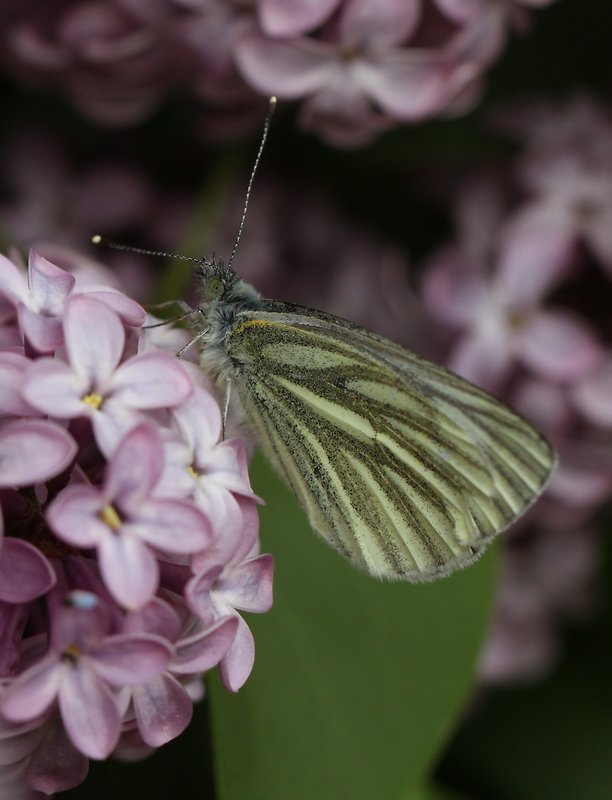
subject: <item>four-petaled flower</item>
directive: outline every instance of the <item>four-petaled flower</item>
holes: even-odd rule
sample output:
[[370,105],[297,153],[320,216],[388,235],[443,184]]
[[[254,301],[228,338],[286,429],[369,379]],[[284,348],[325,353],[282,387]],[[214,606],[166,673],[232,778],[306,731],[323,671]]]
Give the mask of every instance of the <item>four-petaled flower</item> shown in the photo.
[[23,385],[24,398],[33,406],[55,418],[88,417],[92,423],[97,443],[105,455],[109,456],[125,433],[142,419],[138,412],[177,405],[188,397],[193,388],[192,382],[180,363],[167,352],[149,352],[121,361],[125,345],[125,331],[118,316],[98,299],[78,294],[68,300],[64,311],[63,324],[67,363],[56,358],[39,359],[31,366]]
[[112,687],[132,686],[154,679],[163,671],[172,654],[172,646],[161,637],[151,634],[110,634],[109,616],[98,598],[88,592],[76,591],[66,596],[53,615],[50,645],[47,655],[15,679],[0,697],[0,710],[7,719],[19,723],[40,717],[57,701],[64,725],[71,741],[80,751],[91,758],[102,759],[108,756],[117,743],[121,727],[120,707]]
[[48,509],[47,516],[49,524],[59,538],[77,547],[97,549],[101,573],[108,588],[116,600],[127,608],[138,608],[150,600],[158,587],[159,573],[156,551],[188,555],[204,550],[210,540],[210,529],[207,519],[193,504],[180,500],[155,498],[154,492],[163,468],[163,447],[160,435],[151,423],[143,423],[132,430],[122,441],[110,460],[102,486],[72,485],[59,494]]

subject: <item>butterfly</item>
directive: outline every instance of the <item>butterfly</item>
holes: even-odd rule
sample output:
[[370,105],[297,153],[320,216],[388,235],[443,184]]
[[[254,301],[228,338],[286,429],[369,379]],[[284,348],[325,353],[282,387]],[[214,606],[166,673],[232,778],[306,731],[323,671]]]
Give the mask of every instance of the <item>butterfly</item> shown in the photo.
[[264,299],[232,269],[220,262],[203,260],[195,272],[204,293],[193,335],[201,344],[201,367],[219,382],[235,389],[266,455],[306,511],[311,525],[328,543],[357,566],[376,576],[414,581],[435,579],[474,561],[492,538],[522,515],[544,489],[556,460],[550,444],[528,423],[500,401],[456,375],[347,320],[305,307]]
[[228,263],[122,246],[105,240],[109,247],[154,255],[169,255],[194,262],[203,304],[183,315],[192,321],[193,337],[186,347],[199,343],[202,368],[228,389],[236,390],[245,412],[256,431],[265,454],[305,510],[311,525],[328,543],[357,566],[378,577],[419,581],[435,579],[473,562],[493,538],[520,517],[544,490],[557,458],[549,443],[527,422],[500,401],[456,375],[351,322],[311,308],[265,299],[233,270],[232,264],[244,225],[253,180],[261,156],[275,102],[273,97],[248,187],[238,234]]

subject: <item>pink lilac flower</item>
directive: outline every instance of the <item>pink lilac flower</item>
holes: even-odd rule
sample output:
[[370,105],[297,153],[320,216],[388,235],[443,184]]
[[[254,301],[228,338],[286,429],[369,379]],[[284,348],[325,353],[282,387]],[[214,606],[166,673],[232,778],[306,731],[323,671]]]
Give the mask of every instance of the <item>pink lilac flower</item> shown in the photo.
[[257,517],[253,505],[245,507],[245,535],[237,548],[223,559],[218,549],[202,553],[192,560],[191,566],[194,576],[186,586],[185,593],[188,606],[200,619],[209,624],[228,615],[235,616],[239,622],[235,639],[220,661],[220,672],[225,687],[235,692],[244,684],[252,669],[254,661],[254,638],[244,619],[238,614],[239,610],[262,614],[272,607],[273,559],[268,555],[257,555]]
[[325,0],[319,3],[261,0],[249,6],[236,0],[162,0],[153,4],[137,0],[115,0],[109,3],[87,4],[69,0],[51,17],[32,3],[10,2],[0,18],[5,70],[21,79],[61,88],[84,113],[110,124],[130,124],[146,116],[172,91],[188,91],[210,103],[206,116],[214,119],[209,129],[236,130],[236,120],[246,129],[258,96],[274,93],[283,98],[302,100],[301,123],[333,142],[343,146],[360,144],[396,124],[464,110],[476,99],[483,73],[504,47],[509,27],[526,24],[528,9],[549,4],[552,0],[398,0],[373,5],[365,0]]
[[[62,250],[62,267],[32,252],[28,279],[18,257],[1,262],[0,299],[6,300],[0,328],[12,331],[9,348],[0,348],[0,505],[5,525],[0,557],[0,791],[32,800],[74,787],[86,777],[89,758],[103,759],[115,751],[139,758],[180,734],[191,718],[193,703],[203,696],[202,675],[226,659],[228,652],[244,680],[252,666],[252,647],[245,658],[235,648],[251,634],[234,607],[265,611],[271,603],[271,557],[258,556],[268,567],[251,571],[249,593],[269,600],[240,604],[240,590],[230,592],[225,614],[215,599],[221,588],[211,580],[211,601],[218,611],[203,616],[188,609],[187,586],[194,574],[191,564],[214,563],[229,572],[257,553],[257,499],[250,489],[244,443],[221,440],[221,413],[211,385],[195,364],[174,357],[189,334],[140,330],[146,312],[106,279],[103,268]],[[206,604],[206,588],[201,588],[200,605]],[[173,452],[186,456],[171,461]]]
[[608,264],[607,231],[603,231],[612,149],[610,116],[584,96],[570,107],[528,103],[497,118],[497,125],[520,137],[524,145],[505,180],[477,179],[460,195],[455,214],[458,221],[457,242],[434,253],[423,270],[422,285],[426,308],[438,324],[436,334],[452,368],[503,397],[550,439],[559,455],[559,464],[541,500],[507,536],[502,577],[490,633],[483,651],[479,671],[481,682],[489,684],[532,680],[548,671],[561,649],[561,628],[565,621],[588,613],[592,606],[598,555],[597,515],[612,495],[612,437],[610,433],[610,342],[606,311],[586,303],[595,268]]
[[[147,633],[158,634],[174,645],[174,652],[164,672],[156,678],[130,689],[130,699],[138,729],[144,742],[151,747],[159,747],[180,734],[190,722],[193,711],[193,701],[185,686],[194,675],[199,675],[219,663],[235,639],[238,622],[236,617],[227,616],[207,627],[201,626],[195,630],[184,629],[180,616],[166,601],[156,598],[145,607],[127,615],[125,622],[125,631],[129,633]],[[187,618],[188,625],[192,622]]]
[[543,526],[530,536],[520,538],[506,550],[494,614],[494,627],[481,654],[479,666],[479,678],[484,685],[533,681],[544,676],[554,664],[561,647],[557,626],[568,618],[579,619],[592,609],[594,571],[597,563],[598,549],[595,531],[591,528],[579,526],[568,528]]
[[262,93],[275,94],[281,99],[308,98],[302,109],[302,121],[307,127],[322,129],[331,141],[342,144],[361,143],[378,131],[390,126],[395,118],[402,120],[418,120],[439,112],[474,78],[474,71],[468,64],[454,61],[437,52],[401,46],[416,31],[420,9],[419,2],[395,2],[375,8],[362,0],[349,0],[344,3],[340,16],[326,38],[320,41],[305,37],[275,41],[255,32],[241,38],[236,47],[237,62],[246,80]]
[[169,551],[179,554],[194,554],[205,549],[210,539],[210,528],[206,517],[191,504],[172,499],[155,499],[154,491],[163,470],[164,453],[160,434],[151,423],[143,423],[130,431],[122,440],[109,460],[103,484],[99,487],[78,484],[67,487],[54,500],[47,512],[48,523],[59,538],[78,548],[96,549],[102,577],[115,600],[127,608],[139,608],[151,599],[158,587],[159,571],[155,551]]
[[4,792],[1,796],[18,800],[41,800],[49,795],[74,788],[86,778],[88,770],[89,760],[70,743],[57,712],[44,719],[26,723],[11,723],[0,718],[0,791]]
[[73,745],[90,758],[106,758],[118,741],[121,724],[119,708],[111,687],[129,686],[147,682],[160,674],[170,658],[173,650],[163,638],[148,634],[130,634],[108,635],[109,625],[98,598],[87,593],[74,592],[65,597],[53,618],[49,654],[17,677],[0,697],[0,712],[12,722],[26,722],[42,715],[57,701],[64,726]]
[[560,627],[569,619],[578,620],[587,615],[593,606],[594,584],[599,551],[597,526],[594,517],[598,508],[609,499],[612,489],[612,458],[610,444],[596,440],[597,433],[580,425],[569,401],[567,388],[539,379],[522,382],[512,400],[513,406],[530,419],[550,438],[559,454],[560,462],[543,497],[522,522],[509,533],[503,556],[503,566],[491,629],[480,658],[479,679],[486,685],[531,681],[545,675],[554,663],[561,649]]
[[498,128],[524,141],[525,149],[518,162],[517,171],[521,184],[528,193],[531,211],[549,219],[552,235],[569,245],[579,242],[585,244],[597,261],[610,273],[612,269],[612,236],[608,222],[612,208],[612,118],[609,111],[584,94],[578,94],[555,106],[546,102],[523,104],[504,110],[495,117]]
[[[193,499],[212,521],[217,538],[221,537],[226,546],[233,546],[235,534],[241,535],[243,520],[240,497],[253,498],[248,478],[246,455],[243,443],[238,439],[221,441],[221,414],[218,406],[206,391],[196,388],[192,396],[180,405],[172,414],[179,437],[169,437],[166,441],[166,464],[165,471],[156,490],[159,496],[164,496],[168,490]],[[202,425],[202,419],[207,419],[208,425]]]
[[529,23],[528,9],[549,6],[556,0],[435,0],[436,4],[444,14],[461,26],[450,47],[456,53],[484,65],[490,64],[503,51],[510,27],[525,29]]
[[51,352],[62,344],[61,316],[66,299],[75,286],[75,278],[32,251],[30,255],[27,278],[20,269],[4,256],[0,256],[0,291],[5,299],[16,307],[20,326],[27,341],[39,352]]
[[300,0],[259,0],[257,7],[260,23],[266,34],[273,37],[293,37],[317,28],[329,19],[334,11],[340,6],[342,0],[318,0],[318,2],[300,2]]
[[192,390],[191,382],[175,359],[165,353],[148,353],[136,356],[121,362],[126,340],[124,329],[117,315],[100,301],[82,294],[71,298],[66,306],[63,318],[63,330],[67,355],[67,363],[54,359],[40,359],[30,369],[23,386],[23,394],[30,404],[54,417],[68,419],[86,417],[91,420],[98,445],[105,454],[110,454],[124,434],[141,420],[140,411],[177,405],[188,397]]
[[[601,359],[603,351],[595,333],[584,320],[567,310],[546,307],[543,302],[565,276],[570,252],[565,241],[554,235],[556,229],[539,216],[528,213],[517,215],[501,224],[495,219],[484,244],[482,226],[477,232],[468,227],[462,233],[463,241],[459,247],[448,248],[436,254],[428,265],[423,284],[423,296],[428,309],[434,318],[462,333],[453,346],[449,361],[450,367],[472,381],[490,389],[502,387],[517,363],[542,376],[557,380],[571,381],[589,373]],[[464,201],[480,204],[488,195],[478,192]],[[488,219],[485,211],[481,220]]]

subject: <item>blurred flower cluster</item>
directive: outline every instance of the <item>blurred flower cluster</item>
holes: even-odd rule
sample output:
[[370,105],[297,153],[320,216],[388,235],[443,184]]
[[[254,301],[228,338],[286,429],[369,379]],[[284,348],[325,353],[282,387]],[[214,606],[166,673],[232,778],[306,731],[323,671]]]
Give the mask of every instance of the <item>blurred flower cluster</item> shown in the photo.
[[457,240],[435,252],[424,268],[422,290],[426,307],[438,327],[449,368],[506,399],[545,432],[560,454],[560,463],[545,494],[523,522],[509,532],[502,583],[493,631],[482,658],[481,675],[486,683],[539,676],[550,665],[558,648],[558,622],[588,608],[597,549],[596,518],[612,492],[612,337],[609,311],[610,281],[612,277],[612,114],[587,96],[575,96],[565,103],[526,102],[494,114],[497,129],[520,140],[521,148],[509,175],[482,175],[464,183],[456,204]]
[[184,332],[165,327],[143,327],[147,316],[140,305],[102,279],[103,268],[66,271],[32,250],[27,271],[18,259],[0,256],[0,492],[2,535],[0,550],[0,796],[34,799],[73,787],[85,779],[89,759],[138,758],[181,734],[191,719],[193,703],[203,695],[202,674],[217,664],[226,689],[237,691],[250,674],[254,658],[254,638],[238,610],[265,612],[272,604],[272,558],[258,553],[257,499],[250,488],[244,444],[240,439],[222,439],[222,416],[217,402],[198,365],[174,357],[187,338]]
[[31,0],[6,0],[0,9],[0,63],[5,71],[30,85],[60,88],[82,112],[106,124],[127,125],[145,118],[171,90],[188,91],[210,104],[205,123],[210,133],[238,133],[261,118],[261,95],[300,101],[300,124],[339,146],[358,146],[399,123],[419,121],[433,116],[461,113],[472,106],[481,93],[483,75],[502,53],[510,30],[528,26],[532,8],[549,5],[555,0],[392,0],[374,5],[368,0],[323,0],[317,3],[288,3],[281,0],[159,0],[63,1],[50,6]]

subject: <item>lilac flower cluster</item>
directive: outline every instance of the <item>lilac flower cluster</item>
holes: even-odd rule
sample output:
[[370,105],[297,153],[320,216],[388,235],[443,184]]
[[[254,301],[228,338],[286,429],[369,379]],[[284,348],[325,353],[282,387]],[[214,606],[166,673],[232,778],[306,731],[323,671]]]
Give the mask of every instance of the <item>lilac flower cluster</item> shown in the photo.
[[0,256],[0,496],[2,532],[0,551],[0,795],[33,799],[73,787],[85,778],[89,759],[104,759],[112,753],[144,754],[178,736],[191,720],[193,701],[203,696],[202,674],[217,664],[226,688],[236,692],[250,674],[254,657],[253,636],[238,610],[265,612],[272,606],[272,556],[258,554],[257,500],[249,485],[245,450],[241,439],[221,440],[222,421],[218,404],[197,365],[175,358],[178,331],[142,328],[147,316],[141,306],[117,290],[87,278],[86,270],[75,276],[32,251],[27,272],[19,262]]
[[612,495],[612,348],[608,302],[598,312],[592,298],[612,276],[612,115],[587,97],[578,96],[563,105],[528,103],[496,115],[496,125],[524,142],[510,185],[492,174],[475,180],[461,192],[457,205],[458,241],[436,252],[424,269],[423,298],[431,316],[447,333],[447,365],[469,379],[501,395],[545,432],[560,453],[560,463],[543,499],[510,535],[495,624],[480,667],[484,681],[504,681],[538,675],[551,663],[558,646],[558,621],[587,608],[596,556],[596,516]]
[[549,5],[555,0],[389,0],[384,4],[373,4],[367,0],[324,0],[318,3],[287,3],[282,0],[257,0],[249,5],[235,0],[113,0],[105,3],[68,0],[52,9],[31,0],[7,0],[0,11],[1,60],[6,70],[31,83],[61,86],[79,108],[91,117],[112,124],[130,124],[145,117],[170,90],[190,89],[219,111],[212,127],[225,132],[242,129],[250,119],[260,119],[259,95],[301,101],[300,118],[302,125],[340,146],[360,145],[393,126],[442,114],[461,113],[476,102],[486,70],[502,53],[510,28],[525,28],[532,8]]

